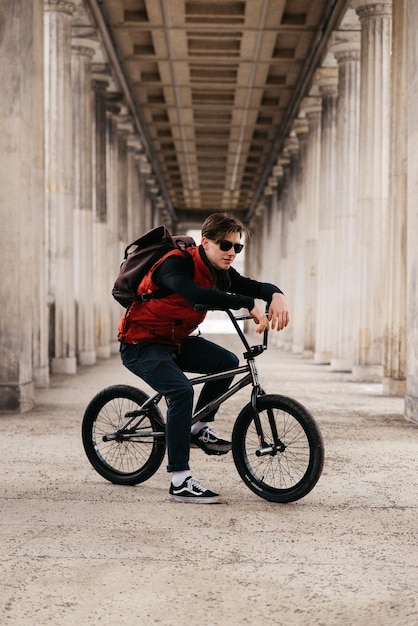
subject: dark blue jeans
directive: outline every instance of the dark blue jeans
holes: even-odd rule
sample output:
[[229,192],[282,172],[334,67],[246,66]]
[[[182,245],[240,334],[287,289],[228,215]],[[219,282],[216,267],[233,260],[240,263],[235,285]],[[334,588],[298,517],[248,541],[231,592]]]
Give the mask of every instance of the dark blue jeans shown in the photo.
[[[121,356],[123,364],[165,397],[168,406],[166,438],[168,455],[167,471],[171,472],[189,469],[189,462],[191,419],[193,410],[194,390],[188,379],[183,372],[192,372],[200,374],[217,373],[238,367],[239,360],[236,355],[220,346],[201,337],[192,336],[185,339],[179,350],[172,346],[140,342],[136,344],[121,343]],[[195,407],[196,411],[225,391],[230,385],[232,377],[204,384]],[[216,411],[204,419],[212,422]]]

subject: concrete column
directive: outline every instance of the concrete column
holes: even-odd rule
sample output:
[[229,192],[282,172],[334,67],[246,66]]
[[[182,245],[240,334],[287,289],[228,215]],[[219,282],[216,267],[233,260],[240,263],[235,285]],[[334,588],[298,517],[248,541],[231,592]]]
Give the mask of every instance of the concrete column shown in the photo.
[[[284,243],[283,223],[284,211],[284,204],[279,195],[284,177],[284,169],[281,165],[273,167],[272,175],[267,182],[272,194],[263,217],[262,230],[260,240],[263,263],[260,275],[261,279],[280,286],[285,292],[289,303],[292,297],[289,286],[291,282],[287,273],[288,266],[287,249]],[[276,333],[270,335],[269,342],[275,345],[279,345],[284,348],[289,341],[289,337],[284,332]],[[288,153],[288,140],[285,144]],[[251,268],[250,275],[254,275]]]
[[110,79],[102,67],[93,67],[94,110],[93,123],[93,165],[93,263],[94,273],[93,290],[94,308],[95,342],[97,358],[110,358],[111,329],[110,310],[112,302],[111,290],[116,276],[109,276],[108,253],[107,197],[106,188],[107,173],[106,164],[106,103],[107,97],[106,92]]
[[390,395],[404,395],[406,391],[406,353],[407,349],[406,316],[407,276],[406,270],[407,226],[407,160],[408,138],[408,60],[409,52],[407,44],[407,0],[399,0],[393,3],[393,43],[392,47],[391,118],[391,128],[389,216],[389,245],[387,257],[389,261],[389,277],[387,293],[387,322],[385,336],[383,393]]
[[281,228],[282,224],[279,215],[279,205],[277,195],[277,186],[278,182],[276,178],[273,187],[274,191],[269,209],[267,213],[267,218],[265,221],[265,226],[266,230],[263,239],[265,245],[264,254],[265,262],[263,272],[263,279],[274,283],[280,286],[280,258],[281,256],[280,243],[282,239]]
[[137,217],[137,232],[142,233],[149,229],[146,227],[147,219],[146,213],[147,209],[147,194],[146,185],[143,177],[141,173],[141,165],[143,157],[143,149],[138,149],[135,153],[135,160],[137,171],[138,187],[139,187],[138,191],[141,209]]
[[302,114],[297,119],[294,126],[299,145],[299,156],[297,161],[291,162],[289,187],[289,191],[286,201],[285,208],[287,216],[287,233],[290,273],[293,279],[293,298],[291,302],[292,328],[292,353],[303,353],[305,330],[305,304],[306,300],[305,277],[305,215],[308,198],[307,169],[307,154],[308,148],[309,126],[306,116]]
[[304,337],[304,305],[305,301],[304,280],[304,271],[303,218],[303,194],[301,193],[298,201],[293,207],[290,200],[293,181],[286,167],[285,172],[285,182],[286,186],[280,200],[283,207],[283,239],[285,246],[287,261],[288,278],[293,286],[286,292],[291,316],[291,324],[287,330],[288,348],[295,354],[303,353]]
[[93,117],[93,99],[91,62],[99,43],[94,38],[84,37],[77,37],[78,33],[77,28],[73,30],[71,67],[72,71],[73,114],[74,178],[74,280],[77,311],[76,321],[77,327],[77,360],[80,365],[91,365],[96,363],[94,324],[94,310],[92,294],[92,286],[96,279],[93,262],[93,217],[92,204],[93,200],[92,177]]
[[336,325],[334,305],[336,292],[335,255],[336,247],[335,232],[336,192],[337,174],[335,166],[336,158],[336,134],[338,81],[337,68],[329,67],[318,70],[316,81],[322,100],[322,113],[321,128],[322,135],[320,160],[320,204],[318,224],[318,266],[314,363],[329,364],[334,352],[336,341]]
[[107,256],[109,283],[109,296],[112,301],[110,305],[110,347],[111,353],[117,353],[119,349],[119,344],[117,340],[117,331],[118,323],[123,311],[122,307],[118,303],[112,299],[111,291],[123,257],[123,246],[121,243],[119,229],[119,175],[118,156],[119,140],[117,130],[116,115],[117,111],[113,103],[110,102],[111,110],[108,107],[107,122],[107,156],[106,160],[107,182]]
[[71,22],[76,3],[71,1],[55,0],[45,0],[44,29],[45,68],[46,172],[46,199],[48,226],[48,248],[49,252],[48,285],[50,304],[50,336],[51,368],[52,373],[65,373],[72,374],[76,373],[75,338],[75,307],[73,265],[74,241],[73,209],[74,201],[73,134],[71,68]]
[[[264,230],[262,241],[268,243],[265,253],[266,268],[263,273],[265,279],[276,284],[283,289],[290,307],[293,300],[293,274],[292,265],[293,257],[291,252],[292,246],[289,237],[288,221],[290,216],[287,206],[288,191],[287,187],[288,177],[285,172],[285,168],[280,165],[275,165],[273,170],[277,185],[268,214],[268,218],[264,222]],[[269,341],[285,349],[291,349],[292,343],[292,325],[289,325],[284,331],[270,335]],[[249,273],[254,273],[251,268]]]
[[391,6],[391,1],[354,0],[353,5],[359,15],[361,26],[361,71],[359,181],[359,225],[358,246],[360,261],[358,287],[359,317],[357,325],[355,364],[353,371],[353,379],[381,382],[383,373],[383,341],[387,293],[388,271],[388,226],[390,107]]
[[[245,253],[245,270],[248,276],[250,272],[255,275],[259,275],[261,272],[262,263],[261,252],[261,238],[257,238],[253,237],[248,244]],[[252,232],[259,231],[262,227],[262,220],[265,210],[264,204],[260,202],[255,211],[249,226]]]
[[[2,260],[0,267],[0,411],[24,411],[33,407],[33,362],[40,369],[45,367],[40,344],[34,337],[45,330],[45,312],[41,304],[46,302],[42,290],[43,284],[39,277],[44,268],[41,259],[43,239],[44,210],[42,189],[43,153],[42,133],[43,123],[37,128],[43,104],[42,91],[43,58],[42,39],[42,3],[36,1],[15,3],[13,7],[3,2],[0,7],[0,22],[1,26],[0,49],[1,60],[0,67],[0,157],[2,165],[0,169],[0,249]],[[37,346],[37,358],[33,359],[33,348]]]
[[145,196],[145,204],[144,202],[145,208],[144,215],[145,231],[149,230],[154,226],[153,217],[153,209],[151,200],[146,191],[147,190],[144,190]]
[[[258,236],[259,244],[259,255],[261,263],[258,274],[261,280],[267,281],[280,286],[281,248],[281,243],[282,239],[281,230],[281,221],[279,213],[279,204],[277,192],[278,180],[276,176],[271,176],[268,181],[268,188],[271,195],[265,196],[265,209],[261,217],[259,226],[256,231]],[[270,335],[270,339],[276,346],[283,337],[277,333]],[[249,271],[251,276],[256,275],[252,266]]]
[[117,211],[118,230],[121,249],[124,249],[130,242],[128,234],[128,151],[127,142],[129,135],[132,130],[130,123],[126,121],[125,116],[121,116],[116,119],[117,139],[117,196],[118,200]]
[[[128,145],[127,146],[128,139],[133,129],[131,120],[124,109],[116,118],[116,148],[117,168],[116,190],[117,204],[117,213],[115,217],[117,225],[118,235],[118,243],[120,252],[119,257],[119,265],[122,259],[124,251],[126,247],[131,241],[129,234],[129,169],[128,164],[129,160]],[[113,350],[119,351],[119,345],[118,343],[113,346]],[[118,305],[119,309],[118,314],[119,321],[120,306]]]
[[[276,202],[275,194],[272,193],[270,200],[267,204],[264,212],[260,220],[259,228],[256,230],[260,235],[259,255],[260,259],[260,265],[259,272],[260,280],[267,280],[267,276],[270,282],[275,282],[274,274],[275,272],[275,257],[277,253],[277,242],[274,241],[274,234],[272,228],[272,215],[274,211]],[[276,254],[273,252],[274,247]]]
[[305,197],[304,228],[304,283],[303,287],[305,294],[304,319],[304,330],[303,353],[306,358],[314,357],[315,345],[317,294],[318,244],[318,232],[320,197],[320,188],[319,183],[321,176],[320,166],[321,162],[321,98],[309,97],[304,100],[301,110],[305,113],[309,127],[309,133],[307,141]]
[[335,168],[338,178],[338,196],[336,204],[336,233],[335,237],[337,245],[335,258],[336,272],[336,296],[333,302],[334,313],[337,321],[337,338],[334,355],[331,360],[331,369],[335,371],[351,371],[354,363],[355,329],[353,318],[358,313],[356,305],[358,295],[358,193],[359,125],[360,85],[360,32],[343,33],[343,40],[338,41],[331,49],[337,61],[338,67],[337,151]]
[[[298,327],[303,329],[303,319],[302,315],[296,316],[296,305],[299,296],[296,292],[295,277],[296,265],[299,261],[296,238],[297,213],[299,209],[301,197],[300,189],[301,183],[301,157],[303,150],[301,137],[298,133],[299,128],[296,123],[285,143],[287,156],[286,160],[280,159],[273,171],[278,180],[278,205],[277,209],[279,218],[275,220],[280,228],[279,233],[279,238],[276,245],[276,255],[278,270],[278,284],[285,293],[290,311],[291,323],[282,331],[274,336],[274,342],[285,349],[292,350],[295,345],[294,329]],[[305,119],[305,129],[307,135],[308,129]],[[303,330],[301,330],[300,336],[303,336]]]
[[128,218],[128,241],[132,241],[142,234],[142,225],[143,219],[142,214],[144,210],[142,182],[140,176],[138,164],[140,156],[142,152],[142,145],[138,136],[134,134],[128,135],[127,147],[128,145],[128,209],[129,213]]
[[408,136],[407,167],[407,184],[408,204],[407,227],[408,236],[407,249],[407,360],[406,382],[405,413],[407,418],[418,423],[418,264],[418,243],[417,239],[418,227],[418,212],[417,208],[418,188],[418,40],[418,34],[416,26],[418,22],[418,3],[409,1],[407,5],[407,30],[408,70],[407,78],[408,90],[408,115],[407,120]]
[[135,155],[135,159],[137,170],[137,172],[139,191],[138,190],[141,207],[141,209],[137,217],[137,231],[140,233],[146,232],[146,230],[150,230],[146,227],[147,219],[146,213],[147,211],[147,201],[146,186],[143,178],[141,172],[141,167],[142,159],[143,155],[142,150],[137,150]]
[[285,209],[285,205],[281,198],[278,198],[273,219],[275,225],[276,237],[276,251],[274,257],[278,272],[276,284],[282,289],[285,295],[290,309],[291,319],[291,323],[282,331],[274,336],[270,337],[269,341],[273,339],[274,344],[288,351],[292,350],[293,321],[293,317],[292,313],[294,297],[292,271],[294,256],[292,253],[292,243],[288,242],[291,245],[283,245],[285,238],[284,231],[289,232],[288,215]]
[[48,316],[46,270],[46,225],[45,202],[45,151],[44,144],[45,138],[44,115],[44,56],[43,52],[44,38],[43,20],[44,16],[44,5],[43,0],[34,0],[32,4],[33,10],[33,89],[33,119],[32,136],[34,149],[33,155],[31,203],[33,215],[36,216],[32,224],[32,236],[35,252],[32,267],[37,269],[33,277],[34,299],[34,305],[32,317],[33,325],[33,379],[36,387],[47,387],[49,383],[48,326]]

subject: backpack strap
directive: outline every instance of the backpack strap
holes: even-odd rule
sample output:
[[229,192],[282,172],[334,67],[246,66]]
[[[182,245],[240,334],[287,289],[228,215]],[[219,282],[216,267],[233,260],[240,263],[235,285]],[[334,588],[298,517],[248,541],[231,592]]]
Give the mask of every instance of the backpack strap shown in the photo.
[[[166,288],[162,288],[155,291],[150,292],[139,295],[138,299],[142,301],[147,301],[151,299],[160,299],[168,296],[174,294],[173,290]],[[183,256],[185,258],[191,269],[193,269],[193,259],[191,254],[185,249],[178,248],[178,250]],[[177,248],[175,251],[172,251],[157,261],[154,265],[150,270],[150,273],[153,273],[166,259],[169,255],[174,256],[171,252],[177,252]],[[176,256],[180,256],[178,253]]]

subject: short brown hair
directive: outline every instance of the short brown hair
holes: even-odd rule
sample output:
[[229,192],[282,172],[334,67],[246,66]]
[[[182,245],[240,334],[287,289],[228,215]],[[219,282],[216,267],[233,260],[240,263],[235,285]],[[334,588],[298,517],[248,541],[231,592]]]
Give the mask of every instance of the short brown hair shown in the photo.
[[251,233],[247,227],[236,217],[231,213],[224,213],[218,212],[210,215],[204,222],[202,226],[201,235],[212,241],[219,242],[231,233],[239,233],[240,237],[244,234],[249,237]]

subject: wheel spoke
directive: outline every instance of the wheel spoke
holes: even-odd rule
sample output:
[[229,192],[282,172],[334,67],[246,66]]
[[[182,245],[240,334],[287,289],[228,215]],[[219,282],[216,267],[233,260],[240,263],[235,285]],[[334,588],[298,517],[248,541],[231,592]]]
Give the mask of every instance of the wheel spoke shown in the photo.
[[[288,398],[270,395],[259,399],[259,417],[263,435],[263,444],[274,451],[259,455],[260,445],[251,407],[244,409],[238,418],[233,435],[233,448],[234,460],[239,473],[250,489],[262,497],[274,501],[292,501],[304,496],[311,490],[321,474],[323,461],[323,448],[321,435],[313,418],[301,405]],[[274,420],[279,442],[274,441],[270,420]],[[284,445],[281,452],[280,441]]]
[[[151,433],[161,433],[162,417],[157,406],[148,407],[146,414],[140,415],[141,406],[149,396],[131,387],[121,385],[108,388],[96,396],[87,408],[83,420],[83,442],[87,456],[95,469],[103,476],[110,481],[121,484],[135,484],[147,479],[157,470],[163,459],[165,452],[165,436],[155,436]],[[133,421],[125,417],[127,412],[138,411],[138,416]],[[123,429],[132,436],[123,438]],[[112,439],[104,440],[104,436],[112,436]]]

